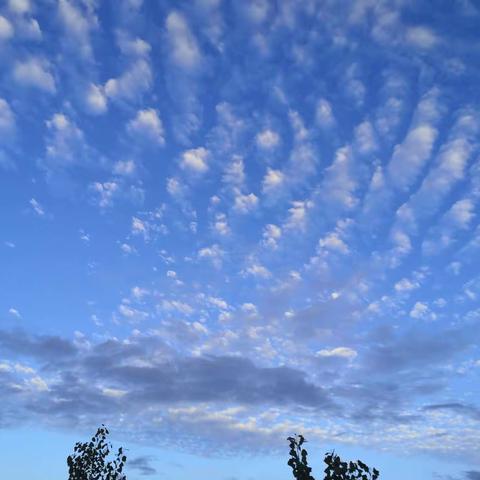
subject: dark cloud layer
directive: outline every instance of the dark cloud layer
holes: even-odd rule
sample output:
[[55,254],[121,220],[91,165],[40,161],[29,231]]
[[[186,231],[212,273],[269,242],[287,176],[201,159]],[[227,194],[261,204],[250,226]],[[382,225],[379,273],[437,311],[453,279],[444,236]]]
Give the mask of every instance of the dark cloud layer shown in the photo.
[[[76,342],[60,337],[28,334],[21,330],[0,332],[0,350],[19,359],[33,361],[48,387],[28,379],[20,381],[19,373],[13,370],[0,372],[0,386],[4,400],[0,425],[10,425],[14,416],[17,422],[39,421],[67,426],[82,423],[86,417],[94,422],[125,415],[144,423],[155,412],[163,415],[170,407],[192,405],[226,405],[253,408],[272,408],[305,409],[318,415],[348,420],[363,426],[373,421],[389,424],[416,424],[428,411],[444,409],[476,421],[480,419],[478,407],[455,403],[432,403],[418,410],[414,401],[441,392],[447,383],[448,371],[441,367],[443,360],[466,348],[474,337],[459,330],[451,330],[427,336],[422,332],[390,333],[383,343],[372,344],[358,360],[356,368],[335,371],[341,363],[316,359],[315,368],[331,372],[317,376],[289,366],[264,367],[243,356],[185,356],[174,352],[159,335],[135,335],[124,341],[112,339],[98,343]],[[393,369],[396,373],[395,377],[384,376]],[[201,431],[192,427],[192,432],[201,437]]]
[[471,418],[472,420],[480,421],[480,408],[471,405],[467,405],[460,403],[452,402],[454,403],[432,404],[422,408],[427,411],[437,410],[441,410],[452,411]]
[[450,360],[456,355],[475,345],[478,334],[475,328],[462,326],[461,328],[450,328],[434,331],[430,328],[422,327],[412,328],[400,335],[389,332],[382,341],[374,343],[369,349],[366,359],[366,366],[378,373],[388,374],[401,372],[407,370],[415,370],[436,365],[441,365]]
[[0,331],[0,350],[15,355],[20,355],[36,357],[42,360],[62,359],[74,355],[77,350],[72,343],[57,336],[31,335],[22,330],[14,330],[12,331]]
[[156,475],[157,471],[151,464],[152,458],[145,456],[137,457],[132,459],[128,459],[127,465],[129,470],[134,470],[138,471],[141,475],[145,476]]
[[[48,337],[29,335],[21,331],[10,332],[2,331],[0,335],[0,348],[13,354],[18,358],[29,358],[37,364],[42,375],[49,377],[48,388],[25,395],[23,391],[10,388],[7,379],[1,384],[9,403],[17,397],[21,398],[25,409],[21,416],[51,415],[68,422],[85,415],[101,415],[107,407],[110,412],[135,411],[153,406],[171,406],[177,404],[211,402],[244,405],[282,406],[295,405],[332,411],[339,410],[326,389],[307,380],[307,375],[300,370],[287,367],[259,367],[247,358],[226,356],[185,357],[177,355],[165,361],[163,340],[144,337],[133,339],[128,343],[111,340],[92,346],[80,346],[59,337]],[[12,373],[3,373],[4,377],[12,377]]]
[[132,387],[133,396],[137,402],[172,402],[191,401],[195,402],[222,401],[245,404],[271,404],[275,405],[296,404],[320,408],[331,407],[332,403],[323,388],[307,382],[303,372],[286,367],[260,368],[247,359],[232,357],[212,357],[180,359],[174,363],[169,363],[146,367],[126,366],[113,367],[105,371],[101,375],[116,381],[121,385]]
[[480,471],[472,470],[465,472],[465,480],[480,480]]

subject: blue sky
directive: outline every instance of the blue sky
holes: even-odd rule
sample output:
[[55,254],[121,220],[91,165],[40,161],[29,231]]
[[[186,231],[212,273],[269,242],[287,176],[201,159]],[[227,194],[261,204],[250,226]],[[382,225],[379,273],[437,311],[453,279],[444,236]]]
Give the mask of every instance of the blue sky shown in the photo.
[[[286,437],[296,432],[307,436],[317,477],[321,478],[323,452],[335,447],[343,458],[359,458],[380,469],[384,479],[474,480],[480,478],[479,391],[480,200],[479,113],[480,10],[474,1],[428,2],[401,0],[260,0],[122,1],[78,0],[5,0],[0,3],[0,435],[0,468],[19,480],[43,480],[66,477],[65,458],[77,440],[87,439],[102,422],[110,426],[114,443],[129,446],[129,479],[154,478],[241,480],[289,478]],[[23,444],[37,465],[25,463]]]

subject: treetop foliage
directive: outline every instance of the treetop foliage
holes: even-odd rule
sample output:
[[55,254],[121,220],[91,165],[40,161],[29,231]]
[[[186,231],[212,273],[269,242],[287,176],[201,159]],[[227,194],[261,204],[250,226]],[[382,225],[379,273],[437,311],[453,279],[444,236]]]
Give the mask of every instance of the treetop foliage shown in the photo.
[[106,460],[112,449],[112,445],[106,440],[109,431],[103,424],[97,431],[90,441],[84,443],[76,442],[73,455],[67,456],[67,463],[69,470],[69,480],[126,480],[126,476],[122,472],[127,459],[122,447],[119,448],[116,456],[111,462]]
[[[122,447],[119,448],[117,453],[113,460],[107,460],[113,446],[107,441],[108,429],[102,424],[90,441],[85,443],[77,442],[74,448],[74,453],[66,458],[69,471],[69,480],[127,480],[123,471],[127,458]],[[325,475],[324,480],[377,480],[380,472],[375,468],[371,469],[360,460],[345,462],[333,451],[325,454],[324,462],[327,466],[324,471]],[[287,438],[290,447],[288,464],[292,469],[293,475],[296,480],[315,480],[311,473],[312,469],[308,464],[308,453],[304,446],[306,441],[302,434]]]
[[[324,471],[325,475],[324,480],[377,480],[380,473],[376,468],[370,469],[366,464],[359,460],[356,462],[351,462],[342,461],[340,457],[334,451],[325,453],[324,462],[327,466]],[[290,458],[287,463],[292,469],[295,480],[315,480],[311,473],[312,469],[308,465],[307,458],[308,454],[306,450],[303,446],[306,441],[302,435],[297,435],[288,438],[290,449]]]

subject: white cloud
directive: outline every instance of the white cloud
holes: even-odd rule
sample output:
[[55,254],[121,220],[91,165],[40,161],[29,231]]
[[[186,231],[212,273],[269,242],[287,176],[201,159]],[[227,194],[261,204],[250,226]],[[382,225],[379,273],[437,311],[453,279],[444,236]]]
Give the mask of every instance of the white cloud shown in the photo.
[[231,186],[242,186],[245,180],[244,163],[242,157],[234,155],[231,161],[226,165],[223,177],[222,178],[223,182]]
[[23,61],[17,61],[14,66],[13,77],[21,86],[32,87],[40,89],[53,94],[56,90],[55,81],[53,76],[50,71],[51,68],[49,62],[43,59],[35,57],[31,57]]
[[33,18],[24,17],[16,18],[16,30],[21,38],[25,38],[31,40],[35,40],[37,41],[42,39],[42,32],[40,28],[39,24],[37,20]]
[[162,310],[167,311],[176,311],[188,316],[194,314],[194,309],[189,305],[187,303],[175,300],[163,300],[159,306]]
[[173,177],[171,177],[167,179],[167,183],[166,188],[168,193],[173,197],[178,200],[182,198],[186,193],[186,189],[185,185],[181,183],[180,179]]
[[15,128],[15,116],[9,105],[7,101],[1,98],[0,99],[0,133],[6,136],[10,135],[14,132]]
[[37,376],[34,377],[30,379],[26,382],[36,390],[39,391],[48,391],[49,389],[48,385],[47,384],[41,377]]
[[117,42],[119,47],[123,54],[131,56],[142,57],[146,57],[150,54],[151,50],[151,46],[149,43],[138,37],[134,38],[130,37],[129,34],[121,30],[117,32]]
[[413,282],[406,278],[404,278],[397,282],[394,287],[397,292],[406,292],[411,291],[417,288],[419,288],[419,286],[418,282]]
[[430,230],[427,235],[422,244],[422,252],[428,255],[437,254],[449,246],[455,241],[458,230],[465,230],[469,228],[475,216],[475,206],[474,201],[470,198],[465,198],[455,202],[440,219]]
[[444,217],[446,223],[451,225],[454,227],[464,229],[468,228],[471,222],[475,215],[475,205],[471,199],[463,199],[455,202],[449,210]]
[[247,315],[250,316],[256,316],[258,313],[257,307],[252,303],[243,303],[241,306],[241,311]]
[[98,205],[102,208],[106,208],[112,206],[114,197],[119,191],[119,184],[113,181],[108,182],[93,182],[90,186],[91,191],[98,197]]
[[138,134],[144,138],[152,141],[162,146],[165,142],[164,137],[164,130],[162,122],[156,110],[151,108],[138,111],[135,118],[128,123],[127,128],[131,135]]
[[395,138],[402,118],[402,114],[405,110],[406,104],[405,99],[408,91],[407,84],[400,72],[395,71],[386,75],[385,82],[381,92],[385,97],[382,103],[376,111],[375,127],[378,132],[380,137],[385,138],[391,141]]
[[350,249],[348,245],[345,241],[348,229],[355,223],[350,218],[338,220],[336,224],[335,229],[329,232],[321,238],[320,237],[316,251],[318,256],[312,257],[311,261],[312,263],[325,262],[332,252],[343,255],[350,255]]
[[226,215],[224,213],[220,213],[215,215],[214,230],[219,234],[224,236],[229,234],[230,233],[230,229],[228,224]]
[[306,200],[308,201],[292,201],[292,207],[288,211],[289,216],[285,226],[286,228],[304,230],[306,226],[307,214],[308,210],[314,206],[313,202]]
[[264,149],[271,149],[277,147],[280,142],[280,138],[278,134],[274,131],[270,129],[266,129],[256,135],[256,142],[258,146]]
[[102,392],[105,396],[113,398],[120,398],[126,395],[128,392],[124,390],[109,388],[102,388]]
[[229,308],[229,306],[227,302],[221,298],[209,296],[207,299],[210,304],[222,310],[228,310]]
[[472,149],[467,139],[460,137],[454,139],[442,148],[439,161],[438,174],[441,178],[437,182],[441,184],[448,183],[447,178],[452,177],[456,180],[462,179],[464,177],[465,167]]
[[438,134],[435,124],[441,117],[442,111],[442,106],[438,101],[439,94],[438,90],[432,89],[423,96],[416,109],[410,129],[403,141],[395,147],[392,157],[387,169],[387,173],[391,184],[396,187],[402,190],[407,190],[418,177],[431,155],[434,144]]
[[7,364],[9,363],[2,362],[0,364],[0,372],[11,372],[13,370],[11,366],[11,365]]
[[240,213],[244,214],[248,213],[252,211],[257,207],[258,203],[258,198],[254,193],[246,194],[242,194],[241,192],[237,192],[234,201],[234,207],[233,205],[234,210]]
[[396,146],[390,163],[388,167],[388,173],[392,183],[400,188],[407,188],[417,177],[425,163],[430,156],[434,142],[437,136],[437,130],[429,125],[423,124],[411,130],[401,145]]
[[248,275],[260,278],[262,278],[266,279],[271,277],[272,275],[270,271],[265,267],[262,265],[258,263],[252,263],[252,264],[248,266],[245,270],[242,271],[243,275]]
[[85,100],[88,111],[93,114],[97,115],[105,113],[107,110],[108,105],[107,102],[107,98],[105,94],[103,86],[91,83],[88,88],[86,93]]
[[289,120],[292,127],[294,131],[295,141],[302,142],[306,140],[308,136],[308,131],[305,126],[303,119],[297,111],[289,110]]
[[278,241],[282,235],[282,229],[276,225],[272,224],[267,224],[264,229],[262,234],[263,238],[263,244],[268,247],[274,249],[278,248]]
[[356,70],[356,65],[354,64],[347,72],[345,86],[346,93],[354,102],[357,108],[362,107],[364,103],[366,94],[366,89],[365,85],[359,76]]
[[209,259],[213,264],[216,268],[220,268],[222,264],[222,260],[225,254],[225,253],[218,244],[214,244],[209,247],[204,247],[198,251],[198,259]]
[[447,304],[448,303],[445,299],[440,297],[433,302],[436,307],[440,308],[444,308]]
[[121,303],[118,308],[118,312],[124,317],[130,320],[143,320],[149,317],[148,313],[138,309],[132,307],[125,303]]
[[133,235],[139,235],[143,236],[146,241],[149,238],[150,226],[148,222],[142,220],[137,217],[132,217],[131,230]]
[[80,234],[80,239],[87,244],[90,243],[91,237],[89,236],[91,235],[85,232],[85,231],[81,229],[79,232]]
[[10,38],[14,35],[14,29],[12,25],[9,21],[8,19],[1,15],[0,16],[0,41],[2,40],[6,40]]
[[412,249],[411,241],[409,236],[404,232],[398,229],[396,229],[391,232],[391,240],[394,245],[393,250],[389,253],[390,261],[390,265],[393,269],[400,264],[401,259],[410,253]]
[[270,10],[270,6],[268,0],[253,0],[241,4],[244,11],[247,16],[252,22],[256,23],[260,23],[264,21],[267,17]]
[[29,202],[33,210],[36,214],[40,216],[44,216],[45,214],[45,210],[35,198],[32,198]]
[[198,332],[203,334],[207,334],[208,332],[208,331],[207,327],[203,324],[195,321],[196,322],[192,322],[191,326],[192,326],[194,330]]
[[473,143],[478,131],[478,123],[471,115],[463,115],[455,125],[448,141],[441,147],[440,152],[434,164],[423,181],[421,186],[417,192],[411,197],[408,203],[413,212],[417,221],[421,220],[422,218],[435,212],[444,199],[458,182],[464,179],[468,161],[473,150]]
[[134,174],[136,170],[136,164],[133,160],[129,159],[131,160],[122,160],[115,163],[113,168],[113,172],[115,175],[124,176],[130,176]]
[[462,263],[457,261],[453,261],[448,265],[446,269],[450,272],[457,276],[459,275],[462,270],[463,265],[462,264]]
[[199,147],[199,148],[187,150],[182,155],[180,165],[182,169],[192,172],[200,174],[204,173],[209,169],[208,165],[207,160],[209,156],[209,151],[203,147]]
[[12,307],[8,311],[9,315],[18,319],[22,318],[18,310]]
[[47,126],[51,129],[58,131],[66,131],[70,129],[71,125],[71,124],[68,118],[63,114],[58,114],[58,113],[53,115],[51,119],[46,122]]
[[262,182],[262,189],[263,193],[268,195],[279,191],[282,187],[285,182],[285,177],[284,173],[279,170],[275,170],[269,167],[265,176]]
[[347,146],[337,149],[333,163],[325,170],[325,178],[320,190],[320,194],[325,201],[334,206],[342,206],[348,209],[352,209],[359,203],[355,193],[358,186],[358,181],[356,177],[356,170],[358,163],[354,161],[353,155],[350,147]]
[[131,254],[135,252],[135,248],[130,245],[126,243],[122,243],[120,246],[121,251],[128,255],[129,254]]
[[152,72],[149,62],[146,59],[142,58],[134,62],[129,69],[124,72],[120,77],[110,79],[105,83],[104,91],[109,98],[132,101],[141,98],[142,95],[151,88],[153,79]]
[[141,8],[143,4],[143,0],[124,0],[125,5],[135,10],[137,10]]
[[56,113],[46,123],[51,135],[46,146],[46,159],[44,166],[48,168],[54,168],[78,163],[81,159],[82,150],[85,146],[83,133],[72,120],[62,113]]
[[315,119],[318,126],[322,128],[328,128],[334,125],[335,121],[332,110],[331,104],[325,99],[320,99],[317,103],[315,115]]
[[178,67],[188,71],[195,70],[202,60],[200,51],[197,42],[188,25],[183,15],[175,11],[169,14],[166,20],[166,27],[169,50],[169,55],[173,63]]
[[144,297],[149,294],[149,291],[146,289],[136,286],[134,287],[133,287],[131,291],[132,297],[136,299],[137,300],[142,300],[143,298]]
[[428,314],[429,310],[428,306],[424,303],[420,302],[416,302],[414,306],[410,312],[410,317],[417,319],[423,318]]
[[319,240],[319,247],[323,249],[327,249],[328,250],[337,252],[345,255],[350,252],[349,248],[340,236],[338,232],[330,232],[324,237]]
[[32,375],[35,374],[35,370],[32,368],[22,364],[18,363],[17,362],[14,366],[14,368],[16,372],[28,375]]
[[357,352],[353,349],[346,347],[337,347],[332,349],[323,349],[317,352],[316,356],[323,357],[336,357],[352,359],[357,356]]
[[97,20],[90,9],[86,11],[86,15],[75,5],[68,0],[59,0],[58,5],[59,18],[62,22],[69,41],[75,46],[75,51],[77,51],[83,56],[89,58],[92,54],[92,49],[90,41],[90,29],[97,25]]
[[438,39],[434,32],[430,28],[425,27],[416,26],[418,27],[411,27],[406,30],[406,34],[405,36],[407,43],[411,44],[412,46],[425,49],[429,49],[433,47],[438,43]]
[[28,13],[31,9],[31,7],[30,0],[9,0],[9,7],[12,12],[19,14],[24,14]]
[[[455,185],[464,179],[468,161],[473,150],[473,143],[478,131],[478,122],[473,115],[467,113],[460,116],[451,131],[448,141],[443,144],[432,166],[425,177],[420,187],[401,208],[397,209],[395,229],[404,229],[415,235],[420,225],[437,212]],[[458,204],[450,214],[442,217],[435,227],[430,230],[430,237],[424,241],[422,248],[425,253],[431,254],[450,244],[455,228],[462,228],[455,224],[455,216],[460,220],[463,211],[467,224],[471,217],[469,201]]]
[[309,142],[300,141],[295,144],[290,156],[289,168],[286,174],[290,185],[295,184],[301,184],[316,174],[316,166],[318,155],[318,151]]
[[356,148],[360,153],[365,154],[369,154],[373,152],[377,149],[377,143],[376,134],[373,128],[371,123],[369,121],[365,121],[358,125],[355,129],[354,136],[355,134],[355,144]]
[[238,143],[242,134],[246,129],[246,121],[237,114],[234,107],[230,104],[226,102],[220,102],[215,106],[217,122],[210,135],[212,148],[216,150],[217,154],[221,154],[230,157],[234,151],[238,151]]

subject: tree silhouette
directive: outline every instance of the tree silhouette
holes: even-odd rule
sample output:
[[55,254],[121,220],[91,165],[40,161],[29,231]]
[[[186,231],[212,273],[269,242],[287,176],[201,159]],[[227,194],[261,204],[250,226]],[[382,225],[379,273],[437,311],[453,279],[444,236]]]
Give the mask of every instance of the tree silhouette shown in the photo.
[[127,458],[124,454],[122,446],[119,448],[116,457],[110,461],[106,460],[112,448],[110,443],[106,440],[109,431],[103,424],[89,442],[82,443],[78,441],[75,445],[73,455],[67,456],[67,463],[69,470],[69,480],[126,480],[126,476],[122,472],[124,466],[126,462]]
[[326,454],[324,461],[327,465],[327,467],[324,471],[326,475],[324,480],[353,480],[357,479],[362,480],[377,480],[379,476],[379,471],[374,468],[370,472],[370,468],[358,459],[357,462],[345,462],[341,461],[340,457],[333,452]]
[[308,466],[307,457],[308,453],[302,446],[305,441],[304,437],[301,435],[295,435],[295,437],[288,437],[290,448],[290,458],[287,464],[292,468],[294,477],[298,480],[315,480],[313,476],[310,474],[312,469]]
[[[358,459],[357,462],[345,462],[334,452],[326,452],[324,461],[327,465],[324,480],[377,480],[379,476],[379,471],[374,468],[370,471],[369,467]],[[290,458],[287,464],[293,469],[293,475],[296,480],[315,480],[311,473],[312,469],[308,465],[307,459],[308,453],[302,446],[306,441],[302,435],[296,435],[293,437],[288,437],[290,448]]]

